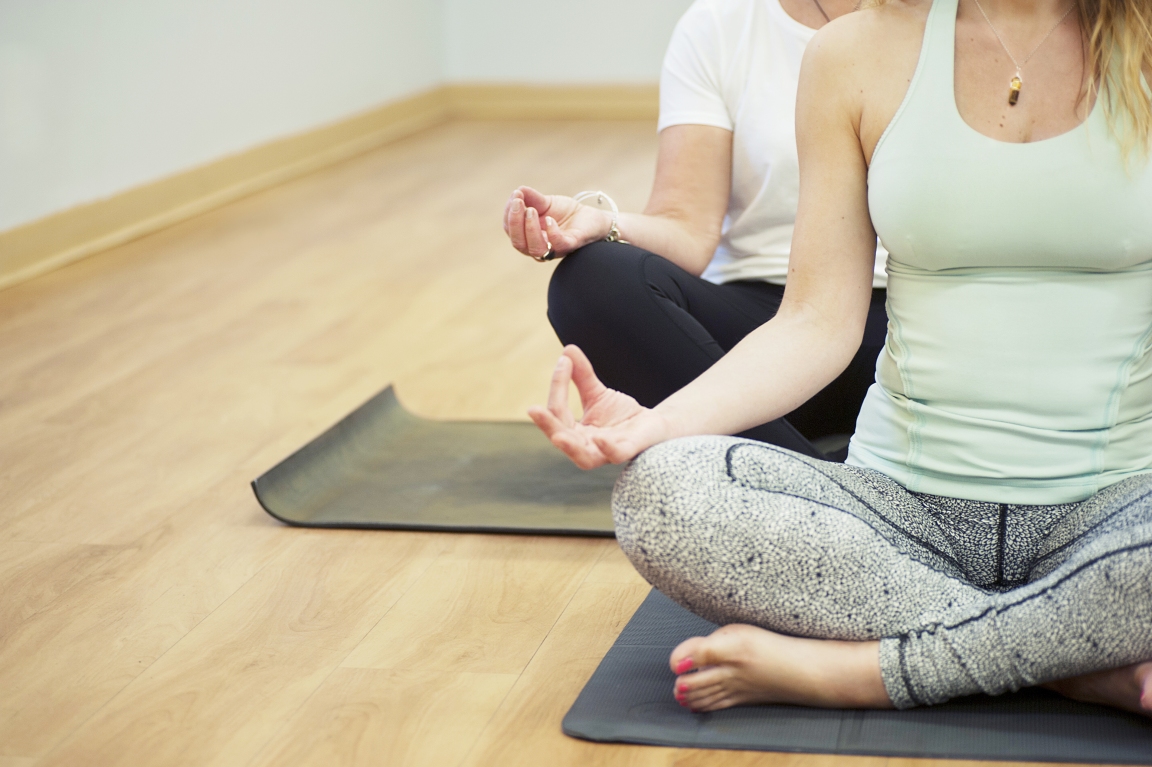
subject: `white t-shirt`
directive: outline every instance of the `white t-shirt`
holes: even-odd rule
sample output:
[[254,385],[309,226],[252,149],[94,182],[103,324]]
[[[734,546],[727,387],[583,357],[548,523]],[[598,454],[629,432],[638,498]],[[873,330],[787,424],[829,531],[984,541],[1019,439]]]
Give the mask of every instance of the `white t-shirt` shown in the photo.
[[[791,18],[776,0],[697,0],[678,22],[665,57],[661,78],[659,130],[679,124],[707,125],[733,131],[733,168],[730,198],[719,245],[703,277],[717,284],[737,280],[760,280],[784,284],[798,200],[798,163],[795,132],[795,107],[799,71],[804,50],[816,31]],[[874,287],[884,287],[886,252],[878,245]]]

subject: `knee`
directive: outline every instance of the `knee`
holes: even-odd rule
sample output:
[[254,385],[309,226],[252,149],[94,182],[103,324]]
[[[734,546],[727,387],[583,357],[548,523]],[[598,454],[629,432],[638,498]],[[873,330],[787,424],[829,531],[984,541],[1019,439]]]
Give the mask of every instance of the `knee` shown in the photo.
[[560,261],[553,273],[549,290],[561,294],[573,291],[581,292],[593,289],[602,282],[606,274],[619,271],[622,262],[646,252],[625,243],[598,241],[575,250]]
[[726,503],[726,488],[730,483],[727,476],[726,459],[729,447],[744,440],[727,437],[706,436],[677,439],[651,447],[633,460],[618,479],[613,493],[612,506],[617,538],[621,548],[643,574],[648,569],[643,562],[675,560],[681,547],[690,547],[702,537],[707,537],[711,528],[722,523],[723,513],[718,513]]
[[[612,505],[617,538],[623,550],[645,577],[655,567],[668,567],[705,549],[720,554],[742,536],[753,519],[759,524],[778,525],[788,516],[783,506],[800,508],[789,499],[805,498],[827,506],[845,502],[837,484],[828,483],[821,472],[812,470],[820,462],[777,447],[734,437],[705,436],[679,439],[656,445],[638,456],[623,472],[614,489]],[[777,533],[787,536],[791,530],[786,523]],[[757,514],[769,507],[780,513]]]
[[548,291],[548,315],[561,337],[568,326],[585,325],[590,321],[599,325],[614,325],[618,315],[624,314],[635,305],[635,292],[642,287],[642,260],[652,255],[633,246],[622,243],[596,242],[579,249],[562,259],[553,272]]

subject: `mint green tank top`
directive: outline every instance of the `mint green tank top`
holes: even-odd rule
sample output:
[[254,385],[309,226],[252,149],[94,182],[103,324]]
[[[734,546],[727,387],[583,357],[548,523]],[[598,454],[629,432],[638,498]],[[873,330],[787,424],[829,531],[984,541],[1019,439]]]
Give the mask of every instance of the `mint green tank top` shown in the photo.
[[868,174],[870,210],[874,226],[888,252],[888,336],[851,443],[848,464],[879,470],[914,491],[975,500],[1019,504],[1055,504],[1081,500],[1123,478],[1152,471],[1152,165],[1135,156],[1126,166],[1098,103],[1084,124],[1058,137],[1026,144],[1006,143],[984,136],[962,121],[954,97],[954,40],[958,0],[935,0],[929,14],[919,62],[905,99],[878,144]]

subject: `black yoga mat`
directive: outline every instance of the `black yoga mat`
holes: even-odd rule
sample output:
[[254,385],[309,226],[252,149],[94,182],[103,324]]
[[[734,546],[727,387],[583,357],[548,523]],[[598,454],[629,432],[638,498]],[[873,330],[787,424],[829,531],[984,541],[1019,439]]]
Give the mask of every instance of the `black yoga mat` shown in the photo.
[[779,705],[742,707],[698,715],[681,708],[672,697],[674,677],[667,664],[670,651],[685,638],[710,633],[715,627],[653,590],[618,638],[563,720],[563,731],[570,736],[595,741],[684,747],[905,757],[1152,765],[1152,720],[1107,708],[1074,702],[1047,691],[1031,689],[1000,697],[974,696],[934,707],[902,711],[827,710]]
[[308,444],[251,483],[259,502],[270,515],[288,524],[307,527],[400,529],[600,536],[614,535],[610,507],[611,488],[621,469],[613,465],[586,472],[577,468],[530,423],[502,422],[442,422],[419,418],[404,410],[390,386]]

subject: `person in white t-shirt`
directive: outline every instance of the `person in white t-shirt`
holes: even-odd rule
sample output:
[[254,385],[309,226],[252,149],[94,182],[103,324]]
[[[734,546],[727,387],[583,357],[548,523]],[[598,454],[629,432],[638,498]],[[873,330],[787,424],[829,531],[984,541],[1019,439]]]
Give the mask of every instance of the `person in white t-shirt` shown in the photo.
[[[515,249],[540,261],[563,256],[549,286],[548,316],[562,343],[580,346],[605,384],[651,408],[696,378],[750,332],[774,316],[782,299],[798,198],[799,177],[795,130],[795,103],[801,58],[817,27],[855,8],[855,0],[697,0],[679,21],[666,54],[660,82],[659,154],[653,190],[644,214],[620,213],[614,225],[612,213],[561,195],[546,195],[526,186],[514,191],[505,208],[504,225]],[[847,435],[852,432],[886,334],[884,254],[878,251],[871,307],[862,345],[852,363],[832,384],[785,417],[741,434],[809,455],[843,460]]]

